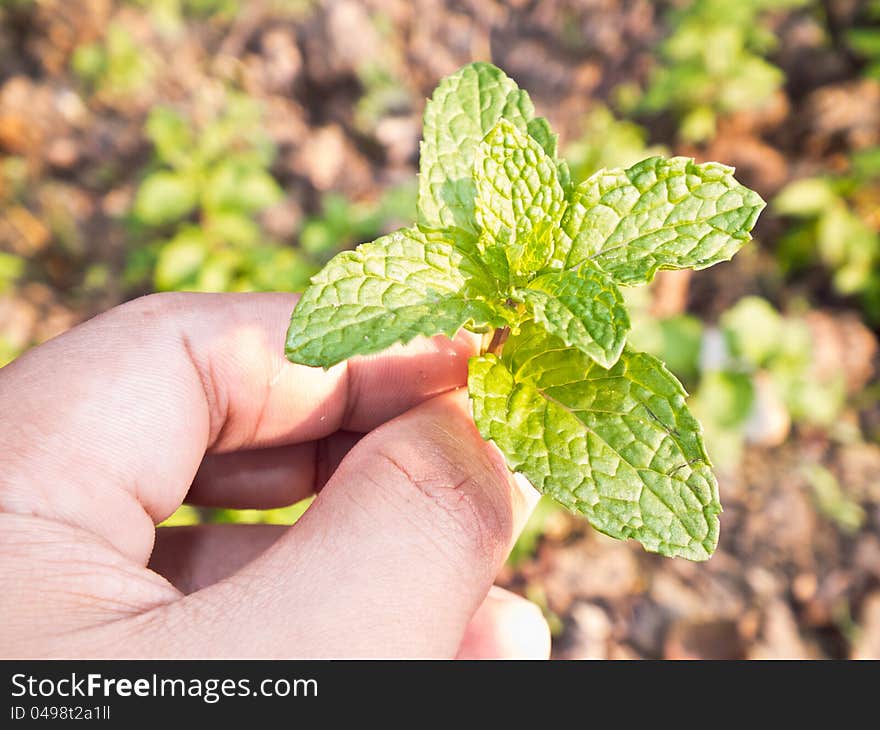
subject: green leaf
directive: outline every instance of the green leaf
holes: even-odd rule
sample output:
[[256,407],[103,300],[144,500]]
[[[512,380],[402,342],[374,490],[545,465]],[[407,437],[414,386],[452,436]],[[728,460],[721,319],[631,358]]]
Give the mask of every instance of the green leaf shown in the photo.
[[505,322],[483,298],[494,293],[494,284],[474,254],[440,235],[425,234],[416,229],[403,229],[333,258],[321,272],[314,277],[293,313],[286,343],[286,356],[294,362],[327,368],[349,357],[379,352],[396,343],[405,343],[418,336],[453,335],[462,327],[504,326]]
[[538,490],[586,516],[595,528],[615,538],[637,538],[649,551],[696,560],[707,560],[717,545],[720,507],[717,488],[703,443],[699,425],[686,408],[684,388],[655,357],[626,349],[614,367],[606,370],[579,351],[541,333],[533,323],[506,343],[503,360],[489,354],[471,359],[469,383],[476,423],[483,437],[494,441],[505,455],[509,468],[525,475]]
[[185,176],[173,172],[159,171],[148,175],[139,186],[134,205],[134,215],[147,225],[160,225],[176,221],[188,215],[194,208],[197,202],[197,190],[192,180]]
[[[700,371],[700,356],[703,340],[703,323],[699,318],[685,314],[653,319],[646,312],[636,314],[633,318],[633,328],[627,337],[627,344],[635,349],[647,352],[656,356],[678,377],[686,383],[695,381]],[[645,291],[644,289],[628,291]]]
[[277,182],[269,173],[255,166],[227,162],[219,164],[210,171],[203,195],[203,204],[208,211],[233,211],[245,213],[254,213],[273,205],[283,198],[283,194]]
[[865,178],[869,179],[880,178],[880,145],[876,145],[868,148],[853,152],[850,159],[854,175],[861,178]]
[[752,410],[755,399],[755,390],[751,375],[741,372],[718,370],[711,370],[702,374],[699,387],[693,399],[692,406],[699,415],[705,415],[705,422],[711,423],[724,430],[737,430],[742,432]]
[[576,187],[561,226],[572,240],[570,248],[558,247],[554,258],[568,269],[591,259],[620,284],[634,285],[649,282],[658,269],[704,268],[730,259],[750,237],[750,232],[765,204],[759,195],[735,181],[732,168],[714,162],[699,164],[688,158],[678,157],[667,159],[653,156],[625,170],[600,171]]
[[796,217],[812,217],[820,215],[829,208],[839,203],[839,196],[835,191],[830,180],[819,178],[807,178],[794,181],[783,188],[772,202],[772,207],[778,214]]
[[539,276],[525,288],[515,290],[515,294],[524,301],[535,319],[546,331],[562,340],[565,345],[575,347],[604,367],[611,367],[618,359],[623,349],[630,322],[622,295],[612,280],[600,270],[588,263],[576,271],[553,272]]
[[300,290],[307,286],[309,280],[317,271],[317,267],[297,249],[278,246],[262,246],[248,249],[249,279],[255,289],[263,291]]
[[209,252],[209,245],[202,230],[194,226],[186,226],[172,240],[161,247],[156,264],[154,279],[156,289],[166,291],[192,288],[199,270],[204,264]]
[[152,109],[145,125],[146,132],[155,147],[158,158],[163,162],[173,167],[185,167],[193,154],[194,142],[193,133],[184,117],[171,108],[159,106]]
[[568,163],[564,160],[558,160],[558,135],[553,132],[546,118],[538,117],[530,120],[527,126],[528,133],[542,148],[548,157],[554,160],[557,167],[557,174],[559,182],[563,189],[567,191],[570,186],[571,179]]
[[245,249],[250,249],[260,244],[265,238],[265,234],[255,220],[250,216],[244,213],[236,211],[213,212],[205,216],[204,229],[210,236],[214,240]]
[[474,170],[476,186],[476,219],[484,234],[489,236],[493,244],[504,249],[513,275],[528,275],[543,267],[552,252],[554,234],[565,209],[564,191],[559,183],[555,163],[544,151],[536,140],[516,128],[512,123],[502,119],[497,123],[477,149]]
[[557,163],[557,172],[559,183],[565,192],[566,200],[569,196],[571,187],[571,172],[568,163],[564,160],[559,160]]
[[558,135],[552,132],[551,128],[547,119],[543,117],[537,117],[528,121],[527,128],[528,133],[541,147],[547,156],[554,160],[557,158],[557,151]]
[[242,251],[221,249],[213,252],[201,267],[191,290],[201,292],[219,292],[230,291],[235,272],[241,265],[244,257]]
[[107,55],[103,47],[97,43],[89,43],[76,47],[71,58],[71,68],[80,78],[93,83],[106,72],[107,60]]
[[12,288],[18,278],[23,274],[26,264],[26,260],[22,257],[0,251],[0,295],[4,294]]
[[880,56],[880,28],[864,27],[857,27],[849,30],[846,34],[846,40],[851,49],[858,54],[870,58],[875,58]]
[[524,132],[534,113],[528,94],[517,87],[516,83],[495,66],[477,61],[441,81],[425,108],[423,138],[420,148],[418,223],[427,228],[459,228],[474,234],[478,233],[474,216],[475,185],[472,176],[477,146],[502,117]]
[[827,517],[833,520],[843,532],[851,535],[857,533],[862,527],[867,519],[867,515],[864,509],[853,496],[847,493],[848,490],[843,487],[833,473],[823,466],[814,463],[804,467],[803,472],[811,486],[820,512]]
[[769,302],[757,296],[748,296],[740,299],[737,303],[722,314],[719,324],[733,353],[744,359],[751,366],[757,368],[766,366],[779,352],[784,340],[785,321]]

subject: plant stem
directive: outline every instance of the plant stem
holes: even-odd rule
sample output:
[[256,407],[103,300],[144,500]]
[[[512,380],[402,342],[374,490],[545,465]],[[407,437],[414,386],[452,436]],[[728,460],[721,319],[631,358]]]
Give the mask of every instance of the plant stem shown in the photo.
[[487,345],[484,344],[483,351],[499,356],[501,355],[504,345],[510,333],[510,328],[506,326],[504,327],[495,329],[491,339]]

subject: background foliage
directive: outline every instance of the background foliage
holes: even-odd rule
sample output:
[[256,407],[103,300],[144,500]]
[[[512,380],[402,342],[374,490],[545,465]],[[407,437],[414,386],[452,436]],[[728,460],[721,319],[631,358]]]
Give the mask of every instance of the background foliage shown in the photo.
[[[654,558],[629,545],[613,543],[544,502],[537,510],[500,581],[541,603],[554,625],[558,656],[880,656],[880,413],[876,339],[880,320],[880,4],[875,0],[566,0],[436,3],[425,0],[0,0],[0,364],[98,311],[152,290],[242,291],[298,290],[331,255],[413,219],[421,110],[437,80],[472,59],[492,60],[515,78],[556,130],[576,181],[605,166],[626,166],[655,152],[723,161],[770,203],[751,244],[733,262],[696,274],[666,272],[648,289],[626,290],[634,321],[633,345],[662,356],[688,387],[720,476],[724,512],[719,553],[705,567]],[[308,505],[263,512],[181,508],[172,523],[200,520],[292,522]]]

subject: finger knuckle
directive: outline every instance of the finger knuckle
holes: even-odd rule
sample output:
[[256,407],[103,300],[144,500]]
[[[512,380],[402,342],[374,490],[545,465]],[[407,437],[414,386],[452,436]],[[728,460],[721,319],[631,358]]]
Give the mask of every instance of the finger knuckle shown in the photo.
[[512,518],[509,504],[495,478],[465,460],[463,464],[447,455],[435,446],[412,449],[403,448],[392,451],[386,447],[376,452],[383,470],[402,491],[405,505],[415,504],[410,516],[431,539],[436,546],[450,558],[456,557],[471,560],[474,554],[494,556],[506,547],[512,531]]
[[179,304],[183,295],[176,292],[159,292],[145,295],[129,301],[119,306],[116,311],[124,314],[146,317],[151,317],[163,314],[176,308]]

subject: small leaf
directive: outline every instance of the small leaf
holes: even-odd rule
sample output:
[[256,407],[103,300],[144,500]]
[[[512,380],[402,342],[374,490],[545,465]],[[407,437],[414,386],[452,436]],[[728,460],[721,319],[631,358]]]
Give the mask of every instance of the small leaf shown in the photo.
[[819,178],[805,178],[793,182],[784,187],[772,202],[772,207],[778,214],[799,217],[811,217],[821,215],[824,211],[838,203],[839,197],[834,190],[830,180]]
[[[876,59],[880,54],[880,28],[872,27],[856,27],[849,30],[846,34],[846,40],[851,49],[858,54],[870,58]],[[877,11],[875,8],[875,15]]]
[[557,151],[558,135],[552,132],[549,123],[545,117],[538,117],[530,120],[527,125],[527,132],[541,147],[547,156],[554,160],[557,158]]
[[194,144],[192,131],[184,118],[170,107],[156,107],[151,111],[146,123],[146,133],[155,146],[157,155],[161,161],[173,167],[184,167],[192,157]]
[[269,173],[255,166],[226,162],[218,165],[211,170],[203,194],[203,204],[208,211],[232,211],[250,214],[259,211],[282,200],[283,194],[277,182]]
[[564,192],[559,184],[555,162],[545,154],[539,143],[503,118],[497,123],[477,149],[474,170],[476,186],[476,219],[484,234],[488,235],[492,244],[503,248],[514,274],[526,275],[539,270],[547,261],[552,250],[554,231],[561,219],[565,208]]
[[143,222],[149,225],[160,225],[176,221],[188,215],[194,208],[197,202],[197,190],[191,179],[179,174],[165,171],[160,171],[151,174],[143,180],[138,190],[134,205],[134,214]]
[[245,249],[253,248],[265,239],[265,234],[251,216],[235,211],[217,213],[213,212],[205,217],[204,228],[213,240]]
[[93,83],[99,79],[106,72],[107,62],[107,53],[99,43],[89,43],[76,47],[71,58],[71,68],[80,78]]
[[621,293],[615,284],[605,273],[588,263],[576,271],[553,272],[539,276],[525,288],[515,290],[516,295],[522,298],[538,323],[549,333],[559,338],[565,345],[575,347],[606,368],[612,366],[618,359],[623,349],[630,322]]
[[293,313],[286,343],[287,358],[294,362],[327,368],[349,357],[379,352],[396,343],[405,343],[418,336],[453,335],[462,327],[504,326],[505,321],[484,298],[494,293],[494,283],[471,252],[438,235],[425,234],[416,229],[403,229],[333,258],[321,272],[314,277]]
[[594,527],[615,538],[637,538],[649,551],[703,561],[714,551],[718,537],[720,507],[717,486],[702,442],[701,429],[686,407],[684,388],[655,357],[626,349],[612,369],[604,369],[583,354],[542,333],[533,322],[506,343],[503,360],[489,354],[473,358],[470,363],[469,388],[473,403],[475,420],[483,437],[494,441],[504,454],[511,470],[523,473],[538,490],[586,516]]
[[571,172],[568,163],[564,160],[559,160],[557,163],[557,174],[559,182],[565,193],[567,200],[570,194],[571,184]]
[[26,259],[17,255],[0,251],[0,280],[12,281],[23,273],[26,263]]
[[161,248],[155,268],[154,281],[156,289],[162,291],[189,289],[194,288],[195,280],[209,253],[209,246],[202,231],[194,226],[187,226]]
[[201,267],[192,290],[202,292],[219,292],[230,291],[232,281],[236,271],[241,265],[244,254],[238,250],[222,250],[213,251]]
[[248,267],[249,279],[254,289],[262,291],[301,290],[307,286],[310,278],[317,272],[317,267],[298,250],[290,247],[270,246],[249,247],[248,252]]
[[571,178],[567,161],[558,159],[558,135],[552,131],[546,118],[538,117],[528,121],[527,130],[529,134],[542,148],[547,156],[553,159],[557,167],[557,174],[559,182],[563,190],[567,191],[570,186]]
[[478,233],[474,215],[475,188],[472,175],[476,149],[487,133],[504,117],[524,133],[534,112],[530,98],[503,71],[488,63],[477,62],[468,65],[441,81],[425,108],[423,138],[420,147],[418,221],[421,226],[434,229],[460,228],[474,235]]
[[572,242],[568,249],[558,247],[554,259],[569,269],[590,258],[620,284],[634,285],[649,282],[659,268],[704,268],[731,258],[750,237],[749,233],[765,204],[758,195],[734,180],[732,168],[716,163],[697,164],[689,158],[678,157],[667,159],[654,156],[625,170],[600,171],[576,187],[562,225]]
[[742,358],[753,368],[765,367],[779,352],[785,340],[784,332],[786,323],[784,319],[768,301],[756,296],[748,296],[739,300],[735,305],[724,312],[719,323],[729,346],[733,353]]

